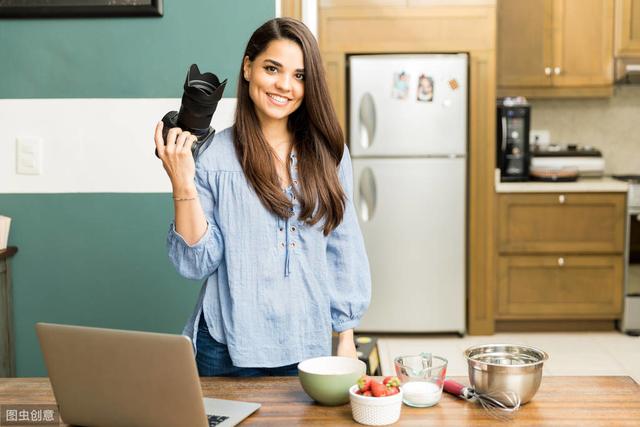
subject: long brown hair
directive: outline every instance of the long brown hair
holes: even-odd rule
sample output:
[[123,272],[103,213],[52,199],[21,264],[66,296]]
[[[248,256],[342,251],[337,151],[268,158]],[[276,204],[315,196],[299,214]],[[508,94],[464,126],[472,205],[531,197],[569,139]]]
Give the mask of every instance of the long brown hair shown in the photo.
[[[266,22],[253,33],[247,45],[244,55],[252,62],[273,40],[286,39],[296,42],[303,52],[305,74],[303,99],[301,105],[288,118],[288,128],[293,134],[293,146],[297,153],[298,163],[299,189],[295,192],[301,207],[299,218],[311,226],[324,219],[323,231],[326,236],[341,223],[344,213],[346,197],[339,180],[337,168],[344,152],[344,138],[331,103],[318,46],[313,35],[302,22],[289,18],[277,18]],[[280,217],[285,218],[290,216],[292,204],[281,189],[274,162],[273,151],[263,135],[253,102],[249,95],[249,82],[244,79],[243,68],[241,64],[238,84],[234,131],[235,150],[246,177],[265,207]]]

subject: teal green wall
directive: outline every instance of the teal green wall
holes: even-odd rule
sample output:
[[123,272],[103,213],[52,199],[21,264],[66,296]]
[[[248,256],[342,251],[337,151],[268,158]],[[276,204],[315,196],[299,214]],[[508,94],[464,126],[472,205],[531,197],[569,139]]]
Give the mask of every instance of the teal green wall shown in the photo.
[[[41,321],[179,333],[194,306],[201,283],[181,279],[175,272],[166,255],[165,237],[173,212],[170,194],[0,194],[0,214],[13,217],[9,244],[20,247],[18,254],[12,259],[17,376],[42,376],[46,373],[34,329],[35,322]],[[0,20],[0,98],[153,98],[180,97],[188,64],[198,63],[201,69],[230,80],[224,97],[235,97],[236,76],[239,70],[242,53],[250,35],[260,24],[274,16],[275,4],[273,0],[165,0],[163,18],[135,18],[24,20]]]
[[173,216],[172,200],[169,194],[30,194],[26,195],[0,195],[0,213],[12,218],[9,245],[18,246],[19,251],[11,260],[12,273],[17,370],[18,376],[47,376],[33,325],[39,321],[174,333],[180,333],[195,304],[201,282],[186,280],[177,275],[166,254],[165,241],[168,226]]
[[188,65],[197,63],[201,70],[212,71],[222,79],[228,78],[230,83],[225,90],[225,97],[235,97],[236,80],[244,48],[250,35],[261,23],[274,16],[275,4],[274,0],[164,0],[164,17],[78,19],[0,20],[0,98],[161,98],[180,97]]

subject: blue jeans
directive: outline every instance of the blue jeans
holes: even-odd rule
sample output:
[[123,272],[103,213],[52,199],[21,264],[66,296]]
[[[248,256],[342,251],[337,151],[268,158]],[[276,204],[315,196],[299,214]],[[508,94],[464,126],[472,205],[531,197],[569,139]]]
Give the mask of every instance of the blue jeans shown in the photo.
[[196,360],[199,376],[204,377],[216,376],[239,377],[282,376],[298,376],[297,363],[280,367],[270,368],[252,368],[238,367],[234,366],[230,357],[227,346],[217,341],[211,337],[204,319],[204,314],[201,312],[198,328],[196,343],[197,349]]

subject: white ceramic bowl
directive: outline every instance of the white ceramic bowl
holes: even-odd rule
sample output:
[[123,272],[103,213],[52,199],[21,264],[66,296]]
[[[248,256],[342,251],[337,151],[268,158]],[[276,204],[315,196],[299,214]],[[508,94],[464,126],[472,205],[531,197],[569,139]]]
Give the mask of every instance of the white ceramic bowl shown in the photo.
[[346,404],[349,400],[349,387],[357,382],[360,377],[366,373],[366,364],[362,361],[357,359],[345,357],[330,356],[328,357],[319,357],[306,360],[298,364],[299,378],[304,391],[312,398],[321,404],[331,406]]
[[363,396],[355,393],[358,389],[358,385],[354,385],[349,389],[349,393],[352,411],[352,415],[355,421],[361,424],[375,426],[389,425],[397,422],[400,417],[402,405],[403,392],[401,386],[399,393],[391,396],[379,397],[375,397]]

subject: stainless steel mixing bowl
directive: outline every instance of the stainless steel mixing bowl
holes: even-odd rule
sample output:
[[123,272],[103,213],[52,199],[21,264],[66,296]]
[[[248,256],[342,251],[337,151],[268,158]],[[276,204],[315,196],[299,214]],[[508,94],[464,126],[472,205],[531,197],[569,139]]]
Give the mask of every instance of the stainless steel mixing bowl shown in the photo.
[[541,383],[543,363],[548,359],[547,353],[536,348],[528,346],[508,344],[491,344],[487,345],[480,345],[468,348],[464,354],[468,363],[470,383],[478,393],[493,394],[512,391],[520,397],[521,405],[531,400],[537,391]]

